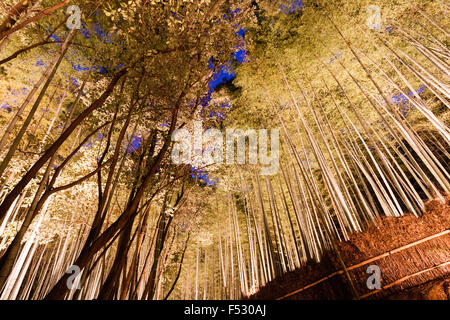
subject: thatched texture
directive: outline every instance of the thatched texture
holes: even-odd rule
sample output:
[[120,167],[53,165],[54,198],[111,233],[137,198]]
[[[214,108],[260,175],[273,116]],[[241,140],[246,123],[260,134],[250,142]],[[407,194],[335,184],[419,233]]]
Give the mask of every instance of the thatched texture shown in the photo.
[[[346,266],[359,297],[370,299],[393,297],[391,298],[400,299],[404,290],[418,286],[424,292],[429,292],[428,296],[437,299],[447,299],[446,293],[434,292],[440,288],[445,289],[449,283],[442,281],[450,276],[450,264],[444,264],[450,261],[450,232],[445,233],[450,227],[450,196],[444,204],[434,201],[427,203],[427,213],[421,218],[417,218],[412,215],[407,215],[400,218],[382,218],[379,227],[372,227],[362,233],[353,234],[350,241],[342,242],[338,245],[340,254]],[[283,297],[287,299],[345,299],[352,298],[351,288],[348,280],[342,270],[342,266],[334,255],[330,255],[318,264],[309,264],[270,283],[254,295],[250,299],[277,299]],[[381,270],[381,285],[383,290],[375,292],[368,289],[366,284],[367,278],[371,275],[366,272],[368,265],[378,265]],[[410,298],[426,298],[427,296],[412,289],[404,293]],[[374,261],[368,260],[380,255],[384,255]],[[427,283],[434,280],[437,286]],[[405,248],[409,243],[414,245]],[[427,241],[419,242],[423,239]]]

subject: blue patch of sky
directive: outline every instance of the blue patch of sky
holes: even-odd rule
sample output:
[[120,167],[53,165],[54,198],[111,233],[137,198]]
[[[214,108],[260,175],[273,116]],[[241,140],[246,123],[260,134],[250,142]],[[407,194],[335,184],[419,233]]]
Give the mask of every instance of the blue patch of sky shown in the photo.
[[285,1],[285,3],[280,4],[280,11],[286,14],[294,13],[301,9],[303,6],[303,1],[297,0],[293,0],[291,1]]
[[[199,104],[202,106],[202,113],[204,113],[204,109],[208,107],[212,100],[212,94],[220,85],[225,84],[234,80],[236,76],[232,66],[232,62],[235,61],[240,64],[250,61],[248,60],[245,38],[246,29],[237,24],[233,26],[237,31],[235,33],[237,37],[236,44],[233,48],[234,52],[229,61],[222,65],[218,66],[215,65],[213,58],[208,59],[208,69],[215,69],[213,76],[208,85],[208,93],[200,98]],[[224,120],[226,116],[225,112],[212,110],[207,113],[209,118],[215,118],[220,120]],[[223,14],[222,18],[216,21],[218,23],[222,21],[230,22],[230,18],[240,13],[241,10],[238,8],[233,11],[229,11],[228,15]],[[191,107],[195,106],[195,102],[191,102]],[[229,103],[226,103],[228,109],[230,107]]]
[[142,136],[137,136],[133,135],[132,138],[131,142],[128,146],[128,142],[127,144],[128,148],[127,151],[127,155],[128,155],[135,152],[133,151],[136,151],[142,146],[143,138]]
[[181,18],[177,16],[176,12],[172,11],[172,13],[175,19],[181,21]]
[[219,185],[218,184],[220,179],[216,178],[211,178],[208,173],[204,170],[200,168],[192,166],[189,166],[191,173],[191,175],[190,175],[192,179],[197,181],[199,180],[203,180],[207,187]]
[[[220,85],[234,80],[236,76],[232,67],[231,66],[232,60],[230,59],[227,64],[219,66],[215,72],[211,80],[208,85],[209,89],[209,93],[211,93]],[[233,54],[233,59],[239,64],[241,64],[249,61],[245,42],[245,36],[246,28],[240,28],[236,31],[237,39],[237,43],[234,47],[235,51]],[[210,58],[208,66],[210,69],[214,69],[215,65],[212,59]]]
[[168,121],[163,121],[160,125],[159,123],[159,127],[164,128],[169,127]]
[[[226,64],[219,66],[215,66],[213,58],[208,59],[208,69],[216,69],[211,80],[208,84],[209,89],[207,94],[200,98],[200,104],[203,108],[201,112],[203,113],[206,107],[210,105],[212,98],[212,93],[221,85],[234,80],[236,76],[231,65],[233,58],[239,65],[248,61],[245,39],[246,28],[242,28],[237,25],[236,27],[237,44],[233,47],[235,50],[231,59]],[[190,166],[191,172],[191,178],[195,180],[203,180],[206,186],[213,186],[218,185],[219,179],[210,177],[207,171],[203,170],[203,169]],[[220,110],[211,110],[207,113],[209,118],[215,118],[220,120],[224,120],[226,116],[225,109],[229,109],[231,107],[228,101],[220,105],[216,103],[212,105]],[[233,16],[239,13],[241,9],[238,8],[229,14]],[[227,21],[229,21],[229,17],[223,14],[222,18]],[[196,104],[192,103],[192,107]]]
[[[409,101],[408,96],[412,98],[416,98],[414,94],[411,90],[410,92],[407,92],[407,96],[401,93],[392,97],[391,103],[400,105],[400,112],[403,116],[407,116],[408,114],[414,107]],[[426,85],[422,84],[416,91],[419,95],[423,93],[426,89]]]
[[212,93],[219,85],[224,84],[235,79],[236,76],[231,66],[225,65],[221,65],[215,72],[211,80],[208,85],[209,89],[209,93]]
[[[111,33],[105,32],[98,23],[94,23],[91,28],[87,28],[86,24],[83,23],[80,30],[84,37],[88,40],[92,38],[92,35],[96,35],[98,40],[102,42],[110,44],[114,44],[112,37],[116,34],[117,30],[115,30]],[[111,66],[94,66],[92,71],[105,75],[111,70],[113,71],[117,71],[124,67],[124,64],[119,64],[115,67]],[[71,62],[73,70],[79,72],[85,72],[89,71],[89,66],[83,66],[78,63]],[[54,34],[49,37],[55,41],[61,42],[63,40],[55,34]],[[41,60],[37,60],[37,65],[45,65]],[[50,33],[50,29],[45,32],[49,35]]]
[[[225,65],[219,66],[218,65],[212,79],[208,85],[209,89],[209,93],[211,93],[220,85],[234,80],[236,76],[232,67],[231,66],[232,59]],[[233,47],[235,51],[232,58],[240,64],[248,61],[246,46],[245,41],[245,37],[246,29],[242,27],[238,24],[233,26],[237,30],[235,33],[237,37],[236,45]],[[234,17],[239,14],[241,10],[238,8],[233,11],[229,11],[228,15],[223,14],[222,18],[226,21],[230,21],[230,17]],[[215,68],[214,61],[210,58],[208,66],[211,70]],[[221,22],[220,18],[217,22]]]
[[12,106],[7,102],[5,103],[4,104],[0,106],[0,109],[2,109],[9,113],[12,111]]

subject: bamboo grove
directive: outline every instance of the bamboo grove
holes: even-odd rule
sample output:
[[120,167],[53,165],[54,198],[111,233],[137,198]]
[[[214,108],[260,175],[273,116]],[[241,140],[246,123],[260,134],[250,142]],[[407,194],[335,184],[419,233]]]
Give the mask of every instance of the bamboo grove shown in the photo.
[[[401,1],[396,6],[383,0],[383,28],[374,31],[364,24],[369,1],[228,1],[107,1],[86,1],[79,5],[83,13],[84,28],[67,30],[64,9],[73,1],[22,1],[6,6],[0,22],[0,95],[3,100],[0,121],[0,299],[240,299],[254,293],[269,281],[314,261],[319,262],[328,251],[340,255],[335,244],[378,223],[381,216],[399,217],[408,212],[421,218],[429,200],[443,201],[450,191],[449,68],[450,52],[445,17],[450,8],[444,1]],[[281,141],[279,173],[271,176],[260,176],[257,165],[195,167],[175,164],[170,159],[172,133],[201,119],[210,127],[238,126],[279,128]],[[236,80],[212,90],[211,83],[222,66],[228,66],[240,40],[236,30],[244,27],[248,61],[235,65]],[[225,119],[208,116],[224,101],[232,101]],[[287,13],[279,11],[289,5],[296,7]],[[76,283],[71,275],[80,274]]]

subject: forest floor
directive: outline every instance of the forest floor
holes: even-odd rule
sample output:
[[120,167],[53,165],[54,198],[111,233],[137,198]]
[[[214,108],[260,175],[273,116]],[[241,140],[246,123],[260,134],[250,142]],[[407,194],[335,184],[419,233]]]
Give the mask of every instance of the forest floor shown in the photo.
[[[339,273],[343,268],[334,254],[327,254],[320,263],[310,263],[297,270],[286,273],[281,277],[270,282],[249,299],[327,299],[351,299],[356,295],[363,298],[376,299],[449,299],[450,271],[450,231],[450,195],[444,203],[434,200],[426,203],[426,212],[421,219],[409,214],[399,218],[384,217],[379,220],[379,225],[367,228],[364,232],[352,234],[349,241],[339,242],[338,248],[356,292],[352,294],[350,282],[343,271]],[[376,265],[380,267],[381,273],[381,285],[383,290],[372,292],[367,287],[367,279],[371,274],[366,273],[368,265]]]
[[423,284],[402,290],[398,292],[385,296],[384,299],[389,300],[450,300],[450,275],[447,275],[446,277],[427,282]]

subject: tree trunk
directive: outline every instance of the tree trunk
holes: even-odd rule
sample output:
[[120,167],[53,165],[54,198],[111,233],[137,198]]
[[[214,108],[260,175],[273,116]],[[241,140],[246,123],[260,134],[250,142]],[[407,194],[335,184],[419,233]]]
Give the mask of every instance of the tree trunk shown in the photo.
[[10,30],[16,23],[18,20],[21,14],[27,11],[29,7],[30,7],[38,0],[20,0],[17,4],[12,7],[11,8],[7,15],[7,16],[4,21],[0,25],[0,40],[4,38],[3,34]]
[[7,154],[0,165],[0,179],[3,174],[6,168],[13,156],[18,147],[21,140],[33,118],[35,113],[37,110],[59,66],[69,47],[70,42],[74,35],[74,30],[72,30],[67,37],[60,54],[57,59],[54,63],[48,70],[48,77],[40,93],[32,107],[27,117],[20,130],[9,149]]
[[16,185],[10,193],[5,198],[3,202],[0,206],[0,219],[2,219],[14,200],[20,193],[37,174],[39,171],[68,138],[72,133],[82,122],[85,119],[95,110],[102,106],[103,104],[110,95],[121,77],[127,73],[126,69],[123,69],[114,76],[104,93],[79,115],[54,143],[49,148],[44,154],[28,171],[25,175]]

